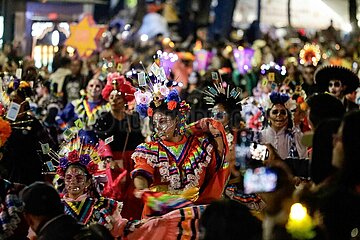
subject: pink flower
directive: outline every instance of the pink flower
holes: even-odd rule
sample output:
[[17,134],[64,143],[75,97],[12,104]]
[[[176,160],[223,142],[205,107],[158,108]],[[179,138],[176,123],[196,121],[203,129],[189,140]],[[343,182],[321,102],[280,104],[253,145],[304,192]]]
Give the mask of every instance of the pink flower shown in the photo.
[[168,88],[165,86],[161,86],[159,89],[159,90],[161,94],[161,95],[166,97],[169,93],[170,92],[169,88]]
[[134,93],[135,99],[137,104],[142,104],[146,105],[150,104],[150,103],[152,100],[152,94],[149,92],[141,92],[141,90],[139,90]]

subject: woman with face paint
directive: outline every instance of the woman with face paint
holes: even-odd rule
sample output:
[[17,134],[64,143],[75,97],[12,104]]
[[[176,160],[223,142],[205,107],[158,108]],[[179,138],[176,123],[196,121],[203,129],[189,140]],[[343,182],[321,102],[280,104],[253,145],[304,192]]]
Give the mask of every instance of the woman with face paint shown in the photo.
[[[229,174],[228,165],[225,159],[225,154],[227,150],[226,136],[223,127],[221,123],[211,119],[204,119],[185,128],[186,116],[189,110],[189,108],[185,101],[181,101],[175,88],[171,90],[164,85],[154,86],[156,91],[152,92],[138,90],[134,95],[138,105],[137,109],[140,114],[144,113],[152,119],[154,134],[154,140],[148,143],[144,143],[138,146],[132,156],[135,163],[135,169],[131,172],[135,186],[138,190],[149,189],[156,192],[160,192],[175,195],[180,195],[188,191],[194,193],[188,199],[197,204],[206,204],[213,200],[220,198]],[[146,97],[149,97],[148,105],[143,104]],[[143,214],[145,216],[150,212],[145,208]],[[142,111],[142,107],[148,110]]]
[[270,106],[266,112],[269,125],[265,129],[261,131],[260,142],[264,144],[272,144],[279,154],[282,159],[291,158],[307,158],[306,147],[301,144],[302,133],[299,127],[299,122],[293,123],[292,115],[291,110],[296,107],[296,103],[292,101],[288,95],[276,92],[272,92],[270,96]]
[[[229,149],[229,152],[226,157],[227,162],[229,162],[229,167],[231,172],[230,179],[225,189],[224,193],[226,197],[245,205],[252,210],[260,211],[265,205],[261,199],[255,194],[245,194],[243,191],[243,178],[240,171],[241,165],[238,156],[238,162],[236,154],[237,137],[239,136],[238,132],[244,129],[244,122],[241,116],[242,105],[241,104],[241,90],[238,88],[232,88],[231,86],[225,87],[221,84],[219,88],[214,88],[213,85],[208,87],[209,91],[205,91],[206,96],[204,98],[210,107],[212,118],[220,122],[224,127],[226,134],[227,141]],[[210,94],[208,93],[216,93],[217,94]]]
[[123,234],[123,230],[128,220],[122,218],[120,214],[122,205],[117,201],[107,198],[101,197],[97,191],[94,184],[93,175],[97,172],[99,159],[98,149],[90,145],[85,144],[79,139],[70,141],[70,143],[62,148],[59,153],[60,159],[58,159],[59,165],[57,169],[57,173],[64,182],[64,189],[62,195],[65,213],[71,216],[84,225],[89,225],[95,223],[103,225],[109,230],[114,237],[118,237]]
[[359,79],[357,75],[349,69],[339,66],[334,66],[325,66],[317,70],[314,77],[315,81],[318,86],[320,92],[327,92],[341,101],[346,109],[346,111],[357,110],[359,109],[359,106],[345,97],[346,95],[354,92],[359,86]]
[[[78,132],[80,137],[84,138],[85,143],[90,143],[94,144],[98,142],[98,139],[94,131],[94,127],[96,120],[100,117],[102,113],[110,111],[110,104],[108,103],[102,98],[101,93],[105,84],[98,79],[91,79],[88,83],[86,87],[86,94],[81,99],[75,100],[67,104],[57,117],[57,121],[61,129],[64,130],[75,126],[82,129]],[[79,127],[79,119],[81,122]]]

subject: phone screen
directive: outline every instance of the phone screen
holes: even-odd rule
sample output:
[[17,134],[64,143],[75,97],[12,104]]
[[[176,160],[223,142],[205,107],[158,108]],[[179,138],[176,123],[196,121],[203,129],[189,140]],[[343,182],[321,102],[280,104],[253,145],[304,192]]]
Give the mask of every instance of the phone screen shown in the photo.
[[264,167],[259,167],[261,168],[251,169],[247,169],[244,176],[244,191],[246,194],[255,193],[273,192],[276,188],[277,184],[277,174],[275,170],[270,168]]
[[265,160],[268,158],[269,152],[266,146],[264,145],[259,144],[255,143],[251,143],[250,145],[250,149],[251,157],[252,159],[264,161]]

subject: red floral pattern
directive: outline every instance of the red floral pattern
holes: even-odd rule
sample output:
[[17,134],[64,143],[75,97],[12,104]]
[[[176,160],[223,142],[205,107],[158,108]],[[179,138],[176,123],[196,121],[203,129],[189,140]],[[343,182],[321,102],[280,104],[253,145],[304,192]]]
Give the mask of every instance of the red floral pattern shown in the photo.
[[170,100],[167,104],[168,109],[170,110],[174,110],[177,106],[177,102],[173,100],[171,102]]
[[74,163],[78,161],[79,161],[79,153],[75,150],[72,151],[68,153],[68,157],[67,158],[70,163]]

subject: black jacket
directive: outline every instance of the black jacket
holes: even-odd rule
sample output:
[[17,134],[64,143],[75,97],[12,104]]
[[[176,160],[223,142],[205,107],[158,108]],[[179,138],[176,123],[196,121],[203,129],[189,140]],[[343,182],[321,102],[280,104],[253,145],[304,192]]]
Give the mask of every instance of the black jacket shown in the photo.
[[42,226],[37,234],[38,240],[70,240],[75,238],[73,237],[80,233],[80,230],[84,227],[69,215],[60,215],[52,219],[47,222]]

